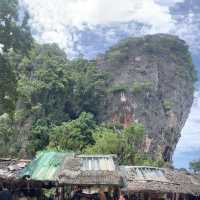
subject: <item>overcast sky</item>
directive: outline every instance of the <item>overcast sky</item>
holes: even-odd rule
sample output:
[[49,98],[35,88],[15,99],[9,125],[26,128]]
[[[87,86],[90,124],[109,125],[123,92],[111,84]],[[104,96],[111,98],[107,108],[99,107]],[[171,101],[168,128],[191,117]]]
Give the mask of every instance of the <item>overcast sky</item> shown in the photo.
[[[161,32],[165,33],[170,31],[174,29],[174,23],[172,18],[169,12],[169,5],[172,5],[177,2],[180,2],[181,0],[117,0],[30,0],[19,0],[22,5],[27,7],[30,13],[31,17],[30,23],[33,29],[40,32],[40,36],[38,39],[41,41],[48,42],[50,41],[59,43],[61,47],[70,50],[70,46],[69,44],[71,36],[66,30],[66,26],[76,27],[76,28],[80,29],[84,28],[83,24],[87,24],[91,28],[96,25],[105,25],[113,23],[126,22],[135,20],[135,21],[146,24],[152,26],[148,33],[154,33]],[[68,39],[68,44],[62,42]]]

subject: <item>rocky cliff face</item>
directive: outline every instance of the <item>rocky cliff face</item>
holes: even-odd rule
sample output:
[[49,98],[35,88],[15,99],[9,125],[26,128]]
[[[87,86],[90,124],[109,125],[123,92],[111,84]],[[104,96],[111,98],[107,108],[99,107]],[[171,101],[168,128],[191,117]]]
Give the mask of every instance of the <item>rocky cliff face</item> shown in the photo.
[[171,161],[173,152],[180,137],[180,133],[188,116],[193,100],[193,86],[195,79],[195,71],[186,43],[174,36],[159,34],[151,36],[147,36],[140,38],[130,38],[121,42],[102,55],[97,58],[97,64],[99,69],[107,71],[111,75],[111,79],[109,83],[109,90],[106,103],[105,113],[101,115],[102,120],[108,122],[121,123],[125,127],[134,122],[140,122],[144,124],[146,132],[143,151],[149,152],[152,157],[162,158],[166,161]]

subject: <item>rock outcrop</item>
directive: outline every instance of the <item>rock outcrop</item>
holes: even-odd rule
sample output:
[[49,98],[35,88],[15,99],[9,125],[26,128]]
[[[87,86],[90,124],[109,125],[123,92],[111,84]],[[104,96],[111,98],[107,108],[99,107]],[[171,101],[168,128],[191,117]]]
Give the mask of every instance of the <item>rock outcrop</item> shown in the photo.
[[143,123],[146,131],[145,143],[143,151],[149,152],[152,157],[157,158],[162,158],[166,161],[171,161],[173,152],[180,137],[180,133],[187,119],[193,100],[193,96],[195,76],[195,71],[188,48],[184,41],[175,36],[160,34],[155,35],[150,35],[139,38],[129,38],[122,41],[104,54],[97,58],[97,64],[100,70],[104,70],[110,74],[111,78],[109,85],[109,90],[106,102],[105,113],[102,112],[102,121],[107,122],[121,123],[125,127],[131,123],[138,122]]

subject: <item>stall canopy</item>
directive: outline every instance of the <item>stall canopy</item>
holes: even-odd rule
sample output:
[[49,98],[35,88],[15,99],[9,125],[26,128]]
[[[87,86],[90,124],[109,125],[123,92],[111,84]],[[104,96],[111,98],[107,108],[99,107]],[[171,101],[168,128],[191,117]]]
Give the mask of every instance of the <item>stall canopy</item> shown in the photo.
[[79,156],[70,157],[66,157],[57,175],[60,183],[64,184],[73,185],[103,185],[118,186],[122,185],[123,182],[121,174],[117,165],[115,164],[113,155],[77,155]]
[[37,155],[35,159],[23,169],[23,168],[27,163],[18,161],[17,165],[13,160],[11,164],[7,164],[12,161],[4,161],[0,162],[0,165],[8,166],[0,170],[0,177],[4,175],[8,176],[15,177],[15,174],[19,174],[18,169],[21,170],[20,175],[21,178],[29,177],[27,180],[40,181],[46,184],[53,183],[57,183],[61,185],[71,185],[94,186],[122,186],[124,190],[131,192],[143,192],[174,193],[191,194],[196,196],[200,195],[200,179],[198,175],[191,174],[185,171],[175,170],[163,168],[158,168],[146,166],[118,166],[114,155],[76,155],[72,153],[50,152],[42,152]]
[[165,172],[165,176],[172,182],[174,182],[180,185],[179,187],[179,191],[180,193],[191,194],[195,196],[200,196],[200,179],[199,175],[192,174],[184,170],[174,170],[164,169]]
[[76,155],[72,153],[47,152],[42,152],[37,155],[35,159],[21,171],[20,176],[23,177],[27,177],[31,180],[37,180],[45,182],[51,181],[52,182],[57,182],[58,184],[73,185],[121,185],[123,180],[120,172],[118,167],[114,161],[114,155]]
[[125,185],[124,190],[126,190],[130,192],[156,192],[171,193],[175,193],[190,194],[198,196],[200,193],[200,180],[196,177],[195,176],[184,171],[159,168],[144,166],[120,166],[120,169],[123,175]]

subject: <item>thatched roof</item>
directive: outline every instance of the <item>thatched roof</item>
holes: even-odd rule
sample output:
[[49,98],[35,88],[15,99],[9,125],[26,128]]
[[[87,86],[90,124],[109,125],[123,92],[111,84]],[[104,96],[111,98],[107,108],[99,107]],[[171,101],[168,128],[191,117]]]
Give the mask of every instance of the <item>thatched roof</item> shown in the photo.
[[125,189],[129,191],[146,191],[163,192],[182,193],[187,194],[200,195],[200,181],[192,175],[188,173],[175,170],[166,169],[142,166],[121,166],[120,168],[123,174],[125,185]]
[[190,173],[186,171],[174,170],[165,169],[165,176],[172,182],[179,184],[179,189],[180,193],[186,193],[200,196],[200,179],[196,176],[195,175]]
[[20,160],[8,158],[0,158],[0,179],[3,180],[15,180],[19,179],[19,174],[22,169],[31,161],[27,160]]
[[38,180],[43,182],[47,181],[56,182],[61,184],[76,185],[121,185],[122,179],[120,173],[115,164],[112,155],[96,155],[92,156],[88,155],[79,155],[79,156],[69,153],[47,152],[40,152],[34,160],[21,171],[20,175],[21,177],[28,176],[30,177],[30,180]]
[[78,156],[66,157],[58,172],[57,176],[58,176],[59,183],[63,184],[76,185],[121,185],[122,183],[122,178],[120,172],[114,162],[113,157],[112,155],[91,155],[93,156],[87,155],[80,155]]
[[[76,155],[69,153],[47,152],[42,152],[28,165],[20,172],[20,177],[29,176],[31,181],[52,182],[61,184],[72,185],[111,185],[124,186],[124,189],[131,191],[145,191],[164,192],[183,193],[187,194],[200,195],[200,178],[196,175],[192,175],[186,172],[175,170],[142,166],[121,166],[119,167],[115,164],[113,155]],[[17,160],[5,159],[0,161],[0,178],[17,177],[19,172],[28,162]]]

